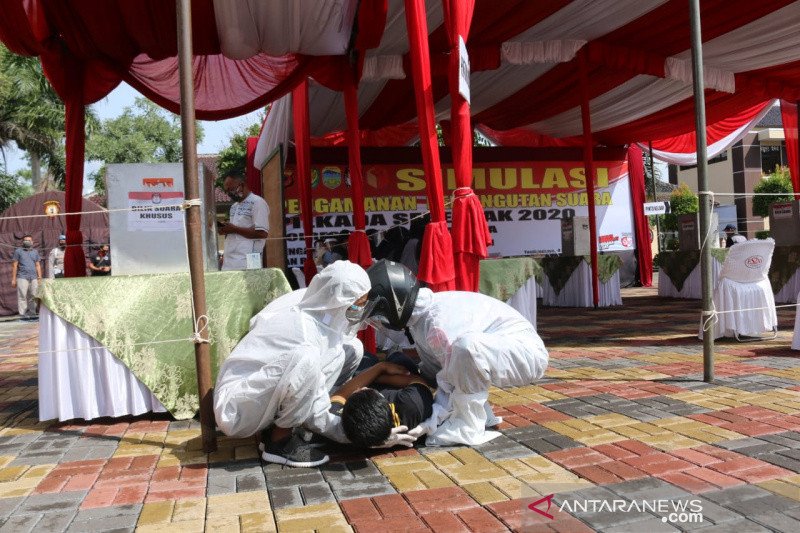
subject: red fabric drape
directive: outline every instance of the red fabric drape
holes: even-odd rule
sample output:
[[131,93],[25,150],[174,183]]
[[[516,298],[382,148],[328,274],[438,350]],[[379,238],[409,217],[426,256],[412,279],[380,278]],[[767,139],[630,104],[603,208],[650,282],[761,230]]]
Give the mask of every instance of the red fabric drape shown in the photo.
[[311,187],[310,127],[308,105],[308,81],[304,80],[292,91],[293,118],[295,137],[297,178],[300,200],[300,206],[306,251],[306,257],[303,268],[307,285],[317,272],[313,257],[313,233]]
[[780,104],[787,156],[791,178],[795,194],[795,199],[800,199],[800,137],[798,133],[798,106],[797,102],[790,102],[785,100],[781,100]]
[[[66,147],[65,209],[67,213],[80,213],[82,204],[82,191],[85,145],[85,107],[81,99],[81,86],[75,86],[73,95],[65,101],[66,113],[65,125],[66,129]],[[66,277],[81,277],[86,275],[86,261],[82,247],[83,237],[80,230],[81,214],[66,216],[66,235],[68,247],[65,252],[64,263],[64,273]]]
[[629,146],[627,153],[629,181],[634,219],[634,228],[636,241],[639,276],[642,286],[648,287],[652,286],[652,275],[653,271],[652,254],[650,239],[650,228],[647,218],[644,213],[643,205],[646,199],[645,180],[645,174],[642,150],[634,144]]
[[353,203],[353,222],[355,231],[350,234],[348,242],[348,254],[349,260],[366,268],[372,264],[372,260],[369,242],[365,232],[365,218],[363,181],[359,138],[357,89],[355,80],[351,76],[345,88],[344,93],[345,108],[348,127],[347,131],[348,149],[348,167],[351,184],[351,192]]
[[429,284],[432,290],[451,290],[455,287],[452,246],[452,242],[445,218],[443,200],[443,183],[438,148],[438,141],[433,118],[433,99],[431,81],[426,14],[424,0],[405,0],[405,13],[410,49],[411,65],[420,136],[423,164],[426,178],[428,202],[431,213],[431,223],[427,225],[423,239],[422,251],[418,271],[418,277]]
[[263,194],[261,177],[259,169],[256,168],[254,164],[254,157],[258,141],[258,137],[248,137],[246,143],[246,180],[248,188],[257,195],[261,196]]
[[[344,98],[347,126],[348,162],[348,168],[351,184],[351,193],[353,204],[353,222],[355,231],[350,234],[348,241],[348,260],[367,268],[372,264],[372,256],[368,238],[365,232],[365,217],[363,181],[360,147],[360,137],[358,117],[357,83],[354,75],[349,75],[346,80],[344,90]],[[372,353],[376,353],[376,344],[375,333],[373,329],[368,329],[359,333],[359,337],[363,342],[365,350]]]
[[589,96],[588,60],[586,52],[582,50],[578,53],[582,124],[584,145],[584,165],[587,188],[591,259],[593,303],[596,308],[599,303],[599,286],[597,248],[597,229],[594,191],[595,175],[593,157],[593,149],[594,143],[592,139],[591,116]]
[[474,0],[443,0],[445,26],[450,44],[449,65],[449,80],[451,103],[451,125],[449,138],[452,146],[452,154],[457,188],[452,207],[452,236],[454,253],[455,283],[456,289],[477,292],[479,288],[479,262],[488,256],[488,246],[492,241],[481,203],[471,187],[472,181],[472,151],[473,137],[470,118],[470,106],[458,91],[460,63],[459,38],[467,40],[475,4]]

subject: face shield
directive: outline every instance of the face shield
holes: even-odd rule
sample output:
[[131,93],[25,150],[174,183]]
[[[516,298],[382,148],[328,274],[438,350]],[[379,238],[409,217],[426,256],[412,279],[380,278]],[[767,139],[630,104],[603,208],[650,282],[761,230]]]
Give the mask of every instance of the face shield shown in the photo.
[[377,300],[367,300],[363,305],[353,304],[346,310],[345,315],[348,321],[352,325],[359,325],[367,320],[367,319],[374,310],[377,304]]

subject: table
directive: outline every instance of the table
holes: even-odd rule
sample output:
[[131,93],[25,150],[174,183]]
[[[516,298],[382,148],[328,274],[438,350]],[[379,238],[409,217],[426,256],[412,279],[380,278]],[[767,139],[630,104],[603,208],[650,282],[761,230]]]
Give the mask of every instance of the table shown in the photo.
[[491,296],[507,303],[521,313],[535,328],[537,320],[537,283],[541,283],[542,277],[542,267],[531,257],[506,258],[488,259],[480,261],[480,281],[479,292]]
[[[541,258],[541,262],[544,273],[544,279],[542,285],[542,297],[543,305],[563,307],[593,307],[593,298],[591,260],[590,256],[562,256]],[[598,254],[599,286],[599,296],[598,307],[605,307],[617,305],[622,305],[619,272],[622,265],[622,258],[616,254]]]
[[[134,415],[149,411],[169,411],[177,420],[192,418],[199,407],[195,366],[190,283],[188,273],[137,276],[115,276],[45,280],[41,286],[39,377],[39,420]],[[208,272],[205,277],[213,378],[220,364],[249,329],[249,320],[270,301],[291,290],[283,273],[278,268],[246,271]]]
[[[658,296],[691,299],[702,299],[700,264],[700,251],[664,251],[659,254],[657,261],[660,268],[658,279]],[[727,255],[727,249],[712,248],[711,253],[713,259],[712,266],[712,288],[716,286],[718,276]]]
[[[658,257],[660,272],[658,284],[658,296],[694,299],[701,299],[700,262],[700,251],[675,251],[673,252],[661,252]],[[800,287],[800,246],[782,246],[775,248],[769,272],[769,277],[776,303],[796,303]],[[713,248],[711,253],[714,260],[712,264],[712,289],[716,287],[718,276],[728,250]]]

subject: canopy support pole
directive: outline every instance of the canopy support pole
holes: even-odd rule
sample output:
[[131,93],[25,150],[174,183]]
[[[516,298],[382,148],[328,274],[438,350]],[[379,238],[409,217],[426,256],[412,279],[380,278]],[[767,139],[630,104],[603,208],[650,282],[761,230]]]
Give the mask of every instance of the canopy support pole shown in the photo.
[[581,100],[581,109],[583,136],[584,162],[585,177],[587,192],[590,238],[590,250],[591,260],[593,305],[597,309],[599,302],[599,290],[597,234],[595,203],[595,187],[594,180],[595,176],[593,156],[593,144],[589,98],[588,77],[588,59],[584,48],[579,51],[579,65]]
[[[186,211],[186,229],[190,276],[195,322],[193,326],[199,338],[195,338],[195,354],[203,451],[209,453],[216,451],[217,445],[213,407],[213,395],[207,325],[208,324],[203,264],[201,205],[190,205]],[[196,147],[192,37],[190,0],[177,0],[177,25],[181,106],[181,120],[184,186],[187,200],[199,199],[198,169]]]
[[709,192],[707,155],[706,123],[700,10],[699,0],[689,0],[694,101],[695,105],[695,119],[698,183],[700,202],[700,233],[703,237],[701,249],[702,323],[704,328],[703,337],[703,354],[704,382],[710,382],[714,380],[713,358],[714,354],[714,336],[711,317],[713,312],[712,289],[711,253],[708,243],[712,205],[712,198]]

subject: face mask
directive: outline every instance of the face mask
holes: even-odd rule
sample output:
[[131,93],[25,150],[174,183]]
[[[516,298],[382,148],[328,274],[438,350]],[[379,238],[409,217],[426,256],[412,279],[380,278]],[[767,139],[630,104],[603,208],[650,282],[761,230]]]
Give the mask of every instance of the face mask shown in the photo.
[[352,304],[347,310],[345,314],[348,321],[352,324],[356,324],[362,321],[364,314],[365,306],[360,306],[356,304]]
[[31,248],[33,245],[34,244],[30,241],[23,241],[23,247],[26,248]]
[[235,202],[240,202],[243,198],[243,193],[241,185],[236,191],[228,192],[229,197]]

